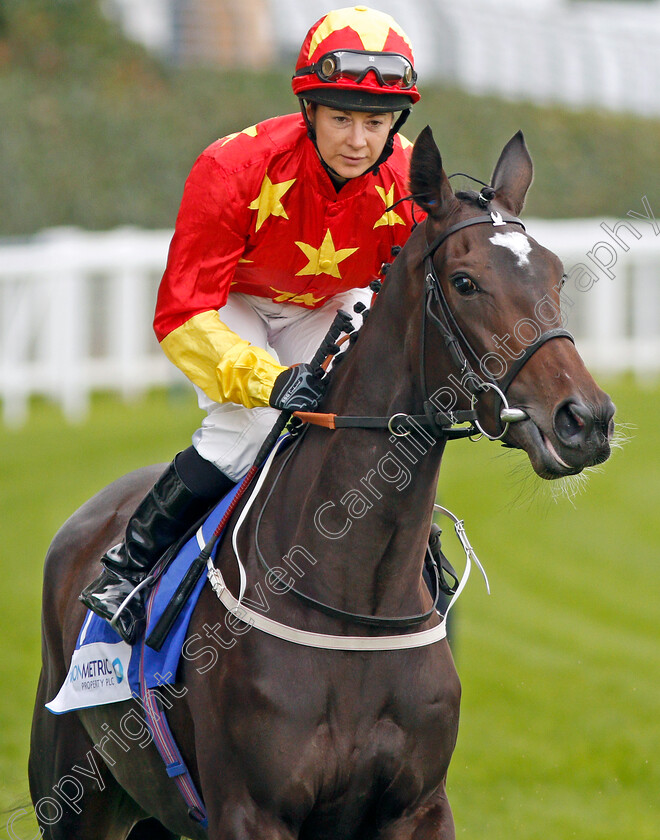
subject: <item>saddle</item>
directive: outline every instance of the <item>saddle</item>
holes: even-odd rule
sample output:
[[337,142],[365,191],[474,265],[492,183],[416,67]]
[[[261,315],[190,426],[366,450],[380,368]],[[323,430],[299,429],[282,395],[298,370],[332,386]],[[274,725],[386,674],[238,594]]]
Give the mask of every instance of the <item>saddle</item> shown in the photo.
[[201,530],[200,539],[208,540],[229,507],[238,488],[234,488],[212,510],[201,525],[180,544],[163,558],[155,575],[155,582],[147,597],[147,620],[146,633],[133,647],[123,641],[106,620],[88,611],[80,631],[67,676],[57,696],[46,706],[52,713],[59,714],[76,709],[116,702],[142,696],[141,682],[148,690],[174,683],[191,617],[205,581],[205,575],[199,578],[190,597],[182,606],[163,645],[157,651],[145,644],[145,640],[159,622],[191,565],[201,552],[197,533]]

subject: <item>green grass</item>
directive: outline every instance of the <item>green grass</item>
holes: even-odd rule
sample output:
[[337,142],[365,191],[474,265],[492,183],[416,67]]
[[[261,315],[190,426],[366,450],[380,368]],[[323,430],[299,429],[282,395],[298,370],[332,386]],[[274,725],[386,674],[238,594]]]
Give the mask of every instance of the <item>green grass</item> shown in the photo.
[[[585,491],[572,501],[550,499],[550,486],[533,478],[521,457],[488,443],[455,442],[448,447],[440,483],[440,500],[465,520],[469,536],[491,579],[490,598],[476,571],[456,610],[453,646],[464,689],[460,735],[450,773],[450,793],[459,838],[511,839],[656,840],[660,823],[660,784],[659,659],[657,655],[660,581],[658,516],[660,443],[654,434],[660,387],[641,388],[624,379],[608,383],[622,421],[635,425],[630,442],[590,478]],[[56,409],[40,402],[21,431],[0,430],[2,537],[0,552],[0,686],[0,809],[17,808],[27,800],[26,764],[32,704],[39,666],[39,619],[41,566],[48,543],[63,520],[90,495],[117,476],[146,463],[168,460],[188,443],[200,415],[189,396],[158,394],[128,406],[109,396],[95,399],[89,421],[78,427],[66,425]],[[17,837],[33,837],[35,826],[29,820],[16,824]],[[8,838],[3,818],[0,822],[0,840]],[[445,526],[446,543],[459,558]]]
[[660,390],[643,390],[619,380],[610,386],[621,422],[633,424],[630,442],[589,479],[585,492],[570,502],[550,500],[550,486],[529,476],[517,452],[498,457],[496,447],[453,444],[445,460],[441,489],[442,499],[464,517],[472,543],[489,572],[493,594],[488,597],[476,576],[463,598],[457,618],[455,653],[464,688],[461,731],[450,776],[450,792],[461,836],[534,840],[538,838],[657,838],[660,821],[658,754],[660,750],[658,637],[660,570],[658,565],[660,477],[656,471],[660,448],[653,433]]

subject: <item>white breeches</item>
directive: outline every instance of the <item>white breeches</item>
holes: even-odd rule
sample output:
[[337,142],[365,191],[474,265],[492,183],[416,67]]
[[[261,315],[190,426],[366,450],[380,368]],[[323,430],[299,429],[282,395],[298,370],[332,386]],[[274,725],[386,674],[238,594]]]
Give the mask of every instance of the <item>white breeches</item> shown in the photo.
[[[231,329],[250,343],[269,350],[279,363],[285,366],[310,361],[324,338],[338,310],[342,309],[353,316],[356,328],[362,319],[353,312],[354,303],[361,302],[369,306],[372,293],[368,288],[348,291],[331,298],[321,307],[311,310],[287,303],[275,303],[269,299],[238,293],[230,294],[227,303],[219,312],[221,320]],[[242,478],[252,464],[261,445],[275,423],[279,411],[266,407],[249,409],[239,404],[214,402],[199,388],[195,387],[200,407],[208,414],[192,438],[193,445],[202,457],[212,462],[225,474],[236,481]]]

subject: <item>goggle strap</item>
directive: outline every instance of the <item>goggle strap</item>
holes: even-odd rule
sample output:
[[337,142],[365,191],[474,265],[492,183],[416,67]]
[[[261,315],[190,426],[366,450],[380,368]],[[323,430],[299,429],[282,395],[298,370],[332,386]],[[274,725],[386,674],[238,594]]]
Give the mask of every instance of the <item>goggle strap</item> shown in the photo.
[[[357,84],[361,83],[369,72],[373,71],[382,87],[398,87],[402,90],[409,89],[415,85],[417,79],[417,75],[411,62],[404,56],[397,53],[393,54],[402,60],[402,66],[409,66],[412,71],[412,79],[405,89],[398,83],[404,81],[403,73],[395,82],[390,84],[386,83],[376,61],[370,62],[360,71],[355,80]],[[337,50],[325,54],[312,65],[298,69],[294,73],[294,78],[309,75],[315,75],[322,81],[328,83],[336,79],[326,76],[322,71],[322,64],[326,58],[333,57],[342,53],[349,53],[374,57],[376,60],[379,54],[347,50]],[[337,62],[336,78],[342,78],[341,63]],[[348,75],[343,78],[350,78]]]

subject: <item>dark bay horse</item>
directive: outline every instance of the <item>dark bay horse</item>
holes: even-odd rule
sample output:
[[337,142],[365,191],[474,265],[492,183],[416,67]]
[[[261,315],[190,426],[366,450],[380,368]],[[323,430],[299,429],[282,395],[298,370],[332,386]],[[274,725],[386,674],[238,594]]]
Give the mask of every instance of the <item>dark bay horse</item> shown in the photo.
[[[268,617],[295,628],[338,636],[383,635],[382,627],[357,624],[348,616],[314,609],[302,598],[267,583],[266,565],[299,570],[294,584],[303,595],[348,613],[377,617],[415,616],[429,610],[431,600],[421,576],[445,440],[441,414],[473,410],[485,434],[526,452],[536,473],[547,480],[573,474],[608,459],[614,407],[586,370],[568,334],[560,327],[559,298],[563,270],[558,258],[527,235],[518,219],[532,176],[532,163],[520,133],[503,149],[489,189],[454,195],[429,129],[414,144],[410,184],[417,203],[427,214],[395,261],[357,341],[333,372],[322,410],[342,417],[417,418],[426,435],[401,432],[399,427],[326,429],[313,426],[277,458],[237,537],[237,549],[246,567],[250,602],[268,599]],[[98,558],[122,537],[127,518],[159,474],[155,466],[123,477],[89,501],[59,531],[47,555],[43,599],[43,665],[35,708],[29,772],[33,801],[44,836],[50,840],[163,840],[180,836],[228,840],[448,840],[456,835],[444,784],[458,728],[460,685],[446,640],[414,649],[363,652],[318,649],[281,640],[239,622],[227,623],[227,611],[205,585],[189,629],[190,644],[175,685],[163,691],[171,727],[208,812],[208,831],[192,821],[140,719],[134,700],[54,717],[43,708],[63,682],[84,614],[76,596],[98,571]],[[231,540],[223,540],[216,561],[231,592],[238,594],[239,582]],[[424,623],[400,630],[405,634],[435,626],[440,620],[434,613]]]

